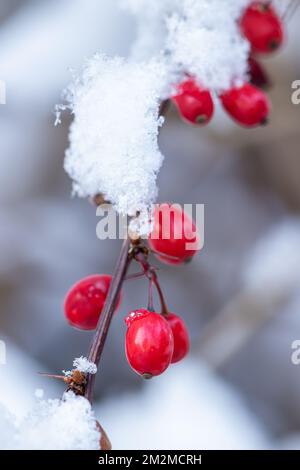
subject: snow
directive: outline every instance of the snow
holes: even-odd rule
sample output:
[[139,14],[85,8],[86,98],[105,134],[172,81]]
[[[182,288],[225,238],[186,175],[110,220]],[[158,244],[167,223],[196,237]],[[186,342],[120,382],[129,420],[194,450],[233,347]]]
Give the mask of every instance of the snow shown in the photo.
[[63,400],[56,399],[46,400],[37,400],[35,405],[30,413],[20,421],[16,420],[6,412],[5,408],[0,408],[0,449],[63,450],[99,450],[99,444],[100,434],[97,428],[96,419],[94,415],[89,402],[84,398],[76,395],[71,392],[64,393]]
[[165,72],[157,61],[141,64],[127,62],[121,58],[110,59],[101,55],[96,55],[86,62],[81,76],[75,77],[67,92],[67,99],[75,118],[70,131],[70,146],[66,154],[65,169],[74,181],[74,192],[80,196],[93,196],[100,193],[113,204],[117,211],[124,215],[135,215],[137,211],[144,213],[155,200],[157,195],[156,177],[161,165],[163,157],[158,148],[157,138],[159,129],[163,121],[159,117],[159,103],[161,94],[165,84]]
[[[43,378],[36,372],[44,369],[41,365],[32,361],[9,340],[9,367],[5,366],[1,367],[1,377],[6,386],[1,388],[0,395],[0,449],[99,449],[99,433],[96,428],[96,421],[89,402],[82,397],[77,397],[71,392],[65,393],[63,399],[44,399],[44,395],[57,397],[61,388],[57,381]],[[74,367],[83,372],[95,373],[96,366],[83,357],[74,359]],[[20,394],[20,383],[25,383],[29,386],[23,388]],[[42,383],[46,388],[46,394],[40,386]]]
[[[9,349],[8,365],[0,367],[1,378],[5,386],[0,389],[0,449],[99,449],[99,433],[95,427],[96,421],[89,402],[82,397],[77,397],[71,392],[65,393],[63,401],[57,398],[61,393],[61,383],[41,376],[36,372],[43,370],[44,366],[28,357],[25,351],[16,346],[10,339],[6,338]],[[24,384],[20,392],[20,384]],[[46,387],[44,393],[41,386]],[[47,399],[54,396],[54,399]]]
[[[97,372],[97,367],[94,363],[89,361],[86,357],[80,356],[82,357],[76,358],[74,359],[73,364],[74,369],[79,371],[85,374],[96,374]],[[63,374],[67,377],[72,377],[72,372],[74,371],[68,370],[62,370]]]
[[73,363],[74,368],[79,371],[84,373],[95,374],[97,373],[97,366],[93,363],[89,361],[86,357],[81,356],[81,357],[75,359]]
[[[2,383],[6,385],[0,388],[0,404],[10,413],[20,419],[24,417],[28,410],[32,408],[35,402],[34,390],[40,389],[46,385],[48,397],[56,397],[60,393],[61,385],[58,381],[47,379],[38,374],[38,371],[44,371],[44,365],[28,356],[28,350],[21,349],[18,345],[14,343],[11,337],[3,337],[6,344],[8,353],[7,358],[7,364],[0,367],[0,375]],[[20,393],[20,384],[25,384],[22,387],[22,393]],[[1,432],[0,437],[1,440]]]
[[[94,406],[95,414],[101,416],[101,424],[106,429],[115,449],[215,449],[258,449],[271,447],[270,437],[247,408],[237,391],[231,387],[199,361],[188,360],[171,368],[158,379],[147,382],[142,391],[119,395]],[[0,449],[99,450],[99,432],[96,427],[96,419],[90,404],[85,398],[76,396],[71,392],[66,392],[62,400],[37,400],[29,413],[21,419],[17,419],[8,413],[5,408],[0,406]]]
[[217,92],[229,88],[234,81],[246,81],[247,61],[249,54],[249,43],[241,36],[237,22],[244,7],[248,4],[248,0],[228,0],[221,6],[219,0],[185,0],[181,2],[182,8],[180,14],[175,13],[166,19],[167,35],[165,49],[170,54],[173,66],[196,77],[201,85]]
[[229,87],[234,80],[242,80],[246,78],[249,43],[240,34],[237,21],[245,7],[249,4],[249,0],[229,0],[222,3],[218,0],[167,0],[163,1],[157,0],[150,2],[143,0],[123,0],[122,4],[126,6],[137,18],[137,38],[132,51],[133,57],[137,60],[142,60],[162,54],[166,57],[166,61],[174,72],[185,72],[194,75],[202,85],[214,91],[218,91]]
[[135,227],[139,234],[146,235],[151,205],[156,201],[158,191],[156,181],[163,159],[157,143],[159,130],[164,121],[159,115],[159,106],[162,99],[170,96],[175,86],[186,73],[193,74],[200,84],[216,92],[228,87],[235,81],[244,81],[246,77],[249,43],[240,35],[236,21],[249,0],[230,0],[221,5],[219,0],[157,0],[150,2],[142,0],[122,1],[137,17],[138,31],[131,58],[127,60],[117,57],[111,58],[98,54],[86,61],[81,72],[76,75],[65,93],[66,102],[56,107],[56,124],[60,122],[60,114],[67,106],[75,116],[70,131],[70,145],[65,157],[65,169],[73,181],[73,192],[81,197],[94,196],[100,192],[121,215],[139,216]]
[[14,445],[15,433],[15,429],[13,417],[9,412],[5,406],[0,403],[0,448],[1,450],[5,450],[10,449]]
[[35,390],[35,397],[39,399],[42,399],[44,396],[44,390],[39,388]]

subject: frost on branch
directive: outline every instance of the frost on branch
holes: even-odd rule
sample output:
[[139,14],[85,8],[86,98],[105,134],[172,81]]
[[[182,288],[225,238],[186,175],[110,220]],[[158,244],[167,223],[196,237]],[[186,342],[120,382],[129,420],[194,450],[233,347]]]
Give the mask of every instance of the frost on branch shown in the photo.
[[63,400],[39,400],[31,412],[19,423],[15,423],[12,418],[9,419],[5,412],[0,410],[0,430],[5,427],[9,432],[1,432],[0,439],[0,448],[19,449],[50,450],[99,450],[100,432],[89,401],[82,397],[74,395],[71,391],[63,395]]
[[74,115],[74,119],[70,132],[70,146],[66,154],[65,169],[74,181],[74,192],[81,196],[93,196],[101,192],[115,207],[120,214],[135,215],[137,211],[145,212],[157,196],[156,178],[163,158],[158,148],[157,137],[162,121],[159,117],[159,101],[165,85],[165,71],[158,61],[142,64],[130,63],[120,58],[109,59],[100,55],[96,55],[86,63],[80,76],[75,79],[67,91],[69,106]]
[[81,356],[81,357],[75,359],[73,363],[74,368],[79,371],[88,374],[96,374],[97,372],[97,367],[94,363],[89,361],[86,357]]

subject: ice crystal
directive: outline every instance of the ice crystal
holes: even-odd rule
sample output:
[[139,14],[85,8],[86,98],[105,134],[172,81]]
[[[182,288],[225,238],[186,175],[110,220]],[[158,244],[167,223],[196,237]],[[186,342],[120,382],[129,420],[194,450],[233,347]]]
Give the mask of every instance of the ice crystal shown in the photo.
[[75,359],[73,363],[73,365],[75,369],[80,371],[80,372],[92,374],[96,374],[97,370],[97,366],[93,363],[89,361],[86,357],[81,356],[81,357]]

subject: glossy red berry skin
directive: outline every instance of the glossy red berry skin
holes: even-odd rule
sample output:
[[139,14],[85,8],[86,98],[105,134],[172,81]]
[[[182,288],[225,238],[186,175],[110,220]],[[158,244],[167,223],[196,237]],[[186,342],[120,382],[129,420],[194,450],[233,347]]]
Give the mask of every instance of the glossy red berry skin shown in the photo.
[[240,21],[240,27],[243,34],[248,40],[250,42],[253,52],[268,54],[279,48],[282,44],[284,39],[284,30],[282,21],[272,6],[271,2],[254,1],[250,5],[244,12]]
[[153,376],[157,376],[163,373],[171,363],[174,347],[174,340],[171,328],[167,320],[160,314],[143,309],[131,312],[125,319],[127,327],[125,346],[126,356],[129,363],[133,370],[145,378],[150,378]]
[[171,328],[173,334],[174,340],[174,349],[172,358],[171,363],[176,363],[180,361],[188,354],[190,347],[190,343],[189,336],[187,328],[183,319],[173,313],[169,313],[166,318]]
[[224,108],[233,119],[240,124],[246,127],[254,127],[267,124],[271,106],[268,98],[264,92],[256,87],[248,83],[247,83],[239,87],[235,87],[223,93],[220,97]]
[[259,88],[263,89],[267,89],[271,86],[271,82],[267,73],[263,66],[252,56],[250,56],[248,60],[248,70],[250,81],[251,84]]
[[191,124],[198,125],[203,125],[208,123],[212,118],[214,111],[214,105],[211,94],[209,90],[200,88],[193,79],[190,78],[183,82],[178,87],[178,93],[171,98],[176,105],[180,114],[184,120]]
[[150,248],[159,253],[154,255],[163,262],[172,265],[178,265],[190,261],[199,250],[200,244],[200,238],[194,221],[183,211],[179,205],[173,205],[166,203],[156,206],[153,216],[153,230],[149,237],[148,241]]
[[[64,305],[64,310],[66,318],[70,325],[82,330],[94,330],[96,327],[105,302],[111,281],[111,275],[101,275],[95,274],[82,279],[73,285],[68,292],[65,298]],[[119,298],[117,307],[119,306],[120,298]]]

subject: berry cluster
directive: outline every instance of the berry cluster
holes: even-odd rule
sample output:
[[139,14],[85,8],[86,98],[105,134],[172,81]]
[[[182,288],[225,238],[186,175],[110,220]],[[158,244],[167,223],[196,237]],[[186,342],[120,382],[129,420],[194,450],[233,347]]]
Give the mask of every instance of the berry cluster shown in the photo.
[[[223,90],[218,96],[223,107],[232,119],[241,125],[249,128],[267,124],[271,106],[269,99],[262,89],[268,85],[269,80],[262,66],[255,57],[258,54],[268,54],[276,50],[282,45],[284,38],[283,23],[272,6],[270,1],[254,1],[247,8],[240,19],[239,26],[241,33],[249,42],[251,46],[251,51],[248,63],[249,67],[248,74],[250,79],[250,83],[234,84],[229,90]],[[182,118],[189,123],[196,125],[205,125],[211,120],[214,112],[214,105],[211,91],[200,86],[198,82],[192,77],[188,76],[183,82],[178,85],[172,100],[177,107]]]
[[[153,228],[148,240],[149,248],[142,244],[141,240],[132,242],[131,249],[129,255],[142,267],[142,272],[130,277],[146,276],[149,283],[148,307],[132,311],[126,316],[125,321],[127,328],[125,346],[127,360],[134,371],[146,378],[158,375],[164,372],[171,363],[175,363],[183,359],[189,351],[189,335],[183,319],[168,310],[158,280],[155,268],[149,264],[148,257],[149,253],[153,253],[163,263],[179,265],[188,262],[199,250],[199,237],[194,220],[179,207],[165,203],[156,207],[153,213]],[[92,330],[96,328],[107,298],[111,282],[111,276],[102,274],[88,276],[72,286],[65,297],[64,310],[67,321],[73,326],[82,330]],[[156,287],[161,303],[161,312],[157,313],[153,308],[152,286]],[[120,294],[115,310],[119,307],[121,300]]]
[[172,313],[168,313],[164,315],[155,312],[148,309],[139,309],[131,312],[125,319],[127,327],[126,340],[126,355],[129,363],[136,372],[147,379],[162,374],[171,363],[176,363],[185,357],[189,350],[189,335],[184,321],[178,316]]

